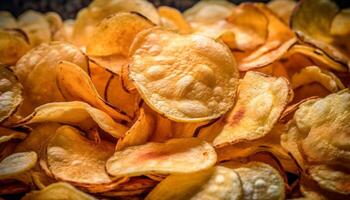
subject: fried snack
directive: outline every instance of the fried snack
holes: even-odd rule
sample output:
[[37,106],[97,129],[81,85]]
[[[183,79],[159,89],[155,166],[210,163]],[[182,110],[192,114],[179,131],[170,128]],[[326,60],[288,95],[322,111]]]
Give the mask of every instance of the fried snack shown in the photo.
[[19,29],[6,29],[4,30],[0,29],[0,63],[7,64],[15,64],[30,48],[29,42],[26,33],[22,31]]
[[171,139],[164,143],[148,143],[143,145],[130,147],[120,151],[118,151],[107,161],[106,166],[107,172],[114,177],[133,176],[143,175],[153,173],[165,174],[182,173],[189,173],[207,169],[214,165],[216,161],[216,154],[214,148],[209,144],[197,138],[182,138],[180,139]]
[[0,11],[0,28],[3,29],[8,29],[17,28],[18,26],[17,22],[15,18],[10,12],[6,11]]
[[213,144],[215,147],[219,147],[240,142],[244,140],[252,140],[260,138],[269,133],[279,118],[282,112],[289,101],[290,90],[289,85],[286,79],[273,77],[256,72],[247,72],[240,84],[238,90],[238,96],[237,101],[233,109],[224,119],[225,126],[218,136],[214,139]]
[[141,96],[150,107],[159,113],[172,120],[180,122],[199,122],[217,118],[227,111],[234,103],[233,99],[236,91],[238,75],[235,62],[228,48],[221,43],[206,37],[198,35],[181,35],[158,28],[154,28],[139,33],[130,50],[131,62],[129,66],[130,76],[139,92]]
[[4,159],[0,162],[0,180],[2,180],[12,178],[29,170],[36,164],[37,160],[37,154],[34,152],[20,152],[22,153],[18,153],[12,154]]
[[181,12],[180,12],[176,9],[166,6],[161,6],[158,8],[158,12],[160,16],[161,24],[163,26],[169,29],[177,31],[181,33],[190,33],[192,32],[192,28],[190,24],[186,21]]
[[293,9],[294,9],[296,5],[296,1],[292,0],[272,0],[267,3],[267,5],[276,15],[282,19],[284,23],[289,24]]
[[4,127],[0,127],[0,146],[2,142],[3,143],[5,143],[6,142],[14,139],[18,139],[23,140],[27,135],[25,133],[17,131],[12,130]]
[[186,174],[177,174],[171,175],[166,178],[152,190],[146,198],[146,200],[155,200],[159,199],[170,200],[182,200],[189,199],[193,200],[200,199],[219,199],[236,200],[241,199],[243,195],[242,184],[240,179],[238,175],[234,170],[220,166],[216,167],[194,173]]

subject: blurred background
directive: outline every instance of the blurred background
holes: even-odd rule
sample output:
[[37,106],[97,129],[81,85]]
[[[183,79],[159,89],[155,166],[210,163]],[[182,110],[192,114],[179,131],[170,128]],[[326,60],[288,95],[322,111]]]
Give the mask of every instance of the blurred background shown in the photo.
[[[5,10],[10,11],[13,15],[17,16],[29,9],[31,9],[43,12],[54,11],[60,14],[62,18],[66,19],[75,18],[76,14],[77,14],[78,10],[89,5],[92,0],[0,0],[0,10]],[[198,0],[148,0],[156,6],[164,5],[174,7],[183,11],[195,4]],[[230,0],[232,2],[237,4],[248,0]],[[270,0],[249,0],[251,2],[267,2]]]

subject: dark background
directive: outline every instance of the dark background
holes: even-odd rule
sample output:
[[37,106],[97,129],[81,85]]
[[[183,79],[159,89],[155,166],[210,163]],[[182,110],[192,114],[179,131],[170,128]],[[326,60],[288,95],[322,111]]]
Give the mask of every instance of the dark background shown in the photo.
[[[0,0],[0,10],[5,10],[10,11],[13,15],[17,16],[29,9],[31,9],[43,12],[54,11],[59,13],[64,19],[75,18],[76,14],[78,10],[89,5],[92,0]],[[200,0],[148,0],[156,6],[165,5],[177,8],[182,11],[190,7]],[[268,0],[249,0],[252,2],[268,2]],[[230,1],[237,4],[246,0],[232,0]]]

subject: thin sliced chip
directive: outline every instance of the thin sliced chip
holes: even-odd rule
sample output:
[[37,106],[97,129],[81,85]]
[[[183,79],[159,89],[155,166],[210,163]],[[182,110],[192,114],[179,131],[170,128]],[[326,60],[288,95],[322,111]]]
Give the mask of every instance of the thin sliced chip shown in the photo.
[[219,147],[239,142],[245,140],[252,140],[260,138],[270,132],[282,113],[289,100],[289,85],[287,80],[283,78],[272,77],[256,72],[247,72],[241,83],[240,81],[238,99],[233,109],[224,120],[225,126],[219,135],[213,141],[214,146]]
[[181,200],[212,199],[217,199],[236,200],[241,199],[243,194],[241,182],[239,177],[235,171],[231,169],[220,166],[216,167],[194,173],[186,174],[178,174],[170,175],[159,184],[149,194],[146,198],[146,200],[156,200],[160,199],[167,200]]
[[27,134],[26,134],[22,132],[12,130],[4,127],[0,127],[0,144],[8,141],[14,139],[19,139],[24,140],[22,139],[26,138]]
[[296,5],[296,1],[294,0],[272,0],[267,3],[267,6],[278,16],[282,19],[284,23],[289,24],[291,15],[293,10]]
[[32,171],[31,174],[32,180],[35,186],[40,189],[44,189],[45,188],[51,184],[55,182],[56,182],[56,180],[48,176],[44,173],[35,171]]
[[153,23],[146,18],[141,15],[134,13],[127,13],[121,12],[110,16],[101,21],[94,31],[95,31],[90,38],[87,46],[86,51],[89,56],[99,56],[120,55],[126,57],[128,56],[129,49],[137,33],[141,32],[143,30],[153,27]]
[[16,77],[12,71],[7,67],[2,65],[0,65],[0,117],[0,122],[2,122],[13,114],[23,101],[22,92],[23,87],[22,86],[18,81]]
[[1,181],[0,188],[0,194],[1,196],[6,195],[18,194],[22,194],[30,191],[30,187],[27,185],[18,181],[13,181],[9,182],[5,182],[4,185]]
[[263,163],[257,162],[252,162],[240,167],[235,169],[241,179],[243,188],[243,198],[241,198],[245,200],[252,199],[265,199],[274,200],[272,199],[280,200],[285,199],[285,191],[283,178],[279,174],[275,169],[268,165]]
[[7,64],[14,64],[31,48],[27,40],[26,42],[26,36],[24,32],[15,29],[11,30],[8,29],[4,30],[0,30],[0,63]]
[[[155,129],[151,137],[150,141],[157,142],[164,142],[172,138],[173,132],[172,125],[172,121],[156,113],[154,114],[155,116],[156,121],[155,124]],[[150,110],[152,109],[147,109]]]
[[291,85],[293,89],[300,87],[300,86],[309,84],[313,82],[317,82],[321,84],[324,87],[331,92],[336,92],[345,88],[345,87],[342,83],[332,72],[325,70],[323,70],[316,66],[309,66],[305,68],[304,68],[298,73],[294,74],[291,79]]
[[172,137],[175,138],[196,137],[195,136],[197,128],[199,128],[206,125],[210,123],[210,120],[209,122],[205,122],[189,123],[176,122],[172,122]]
[[69,126],[61,126],[48,144],[47,149],[47,163],[50,170],[56,179],[80,184],[104,184],[111,183],[112,179],[108,175],[105,170],[105,163],[107,159],[113,155],[114,145],[106,141],[102,141],[97,144],[83,137],[77,129]]
[[345,171],[342,171],[338,169],[336,169],[326,165],[314,165],[316,166],[311,166],[308,170],[308,172],[313,179],[314,180],[319,184],[321,188],[338,193],[344,194],[346,195],[350,194],[350,187],[349,182],[350,178],[350,174]]
[[346,36],[350,34],[350,27],[349,29],[350,23],[350,10],[349,8],[345,8],[338,13],[337,14],[334,18],[331,24],[330,31],[331,34],[334,35],[342,36]]
[[0,11],[0,28],[2,29],[6,29],[17,28],[17,22],[15,18],[10,12],[6,11]]
[[50,29],[52,38],[52,41],[67,41],[67,36],[64,28],[62,19],[58,13],[54,12],[47,12],[45,15],[46,20],[49,22]]
[[294,92],[294,97],[292,103],[298,103],[298,102],[317,97],[322,98],[320,97],[324,97],[332,93],[320,84],[318,83],[310,83],[312,84],[305,85],[295,89]]
[[48,103],[36,108],[33,113],[25,118],[18,122],[17,126],[20,125],[24,125],[36,123],[50,122],[54,122],[68,124],[78,126],[82,128],[87,131],[95,127],[95,129],[97,124],[101,129],[110,134],[114,137],[118,138],[124,135],[128,128],[121,124],[117,123],[107,114],[102,111],[92,107],[86,103],[77,101],[67,102]]
[[182,139],[171,139],[164,143],[148,143],[143,145],[126,148],[125,150],[115,152],[115,154],[107,161],[106,166],[107,172],[113,176],[119,177],[126,176],[135,176],[153,173],[165,174],[170,173],[189,173],[207,169],[214,165],[216,161],[216,154],[214,148],[206,142],[196,138],[184,138]]
[[28,193],[21,199],[24,200],[48,200],[46,199],[55,200],[69,199],[74,200],[95,200],[97,199],[87,194],[80,191],[69,184],[67,183],[62,182],[58,182],[50,185],[42,190],[38,191],[33,191],[29,193]]
[[10,155],[0,162],[0,179],[2,180],[11,178],[15,176],[23,173],[31,169],[36,163],[38,158],[36,153],[34,152],[23,152],[19,153],[15,153]]
[[57,79],[57,83],[60,90],[64,96],[68,100],[82,100],[99,109],[107,113],[113,118],[122,120],[131,121],[130,117],[125,114],[126,113],[119,112],[104,102],[102,98],[99,95],[90,78],[86,72],[76,65],[72,63],[68,62],[60,62],[58,66]]
[[112,190],[111,191],[100,193],[102,194],[100,195],[113,197],[114,196],[125,196],[135,194],[139,194],[147,192],[152,188],[159,182],[155,181],[148,178],[142,177],[131,177],[126,179],[128,179],[128,180],[122,183],[121,183]]
[[191,33],[192,31],[192,29],[190,25],[184,18],[181,12],[180,13],[177,9],[166,6],[161,6],[159,7],[158,8],[158,12],[160,16],[162,26],[173,30],[178,31],[181,33]]
[[116,147],[117,152],[118,151],[130,146],[140,145],[146,143],[149,139],[150,137],[153,132],[155,126],[153,116],[148,113],[142,108],[141,107],[139,115],[137,120],[130,129],[126,132],[124,136],[118,140]]
[[157,112],[163,114],[169,119],[180,122],[198,122],[205,121],[219,117],[229,110],[232,105],[238,81],[238,74],[234,60],[228,48],[221,43],[207,37],[198,35],[181,35],[158,28],[153,28],[139,33],[132,46],[130,53],[132,60],[129,66],[130,76],[138,90],[140,94],[148,105]]

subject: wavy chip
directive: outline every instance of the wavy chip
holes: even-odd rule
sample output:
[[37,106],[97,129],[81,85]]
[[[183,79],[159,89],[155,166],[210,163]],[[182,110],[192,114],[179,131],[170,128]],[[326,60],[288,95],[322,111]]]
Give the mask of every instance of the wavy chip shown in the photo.
[[135,176],[156,173],[162,174],[185,173],[189,173],[207,169],[215,164],[216,160],[216,154],[214,148],[209,144],[197,138],[184,138],[180,139],[171,139],[164,143],[148,143],[143,145],[130,147],[120,151],[118,151],[107,161],[106,166],[107,172],[111,175],[116,177],[129,176]]
[[280,200],[285,199],[285,194],[284,183],[283,179],[278,172],[272,167],[266,164],[258,162],[251,162],[243,166],[235,169],[241,179],[243,188],[243,199],[267,199],[274,200],[272,199]]
[[46,199],[55,200],[69,199],[80,200],[95,200],[97,199],[79,190],[67,183],[61,182],[57,182],[59,183],[54,183],[43,189],[39,191],[33,191],[29,193],[28,193],[21,199],[24,200],[48,200]]
[[214,146],[219,147],[239,142],[245,140],[252,140],[260,138],[270,132],[282,113],[289,100],[290,90],[289,85],[287,80],[283,78],[272,77],[256,72],[247,72],[240,84],[238,90],[239,92],[237,101],[232,111],[225,117],[224,121],[225,125],[223,129],[213,141]]
[[135,40],[131,48],[130,55],[132,55],[131,62],[129,66],[130,76],[142,97],[149,106],[156,111],[175,121],[184,122],[196,122],[205,121],[219,117],[229,110],[235,101],[233,101],[238,80],[238,74],[235,62],[228,48],[219,42],[201,35],[181,35],[158,28],[154,28],[141,32]]
[[93,128],[96,128],[96,125],[106,132],[117,138],[122,137],[128,128],[121,124],[117,123],[108,115],[102,111],[92,107],[84,102],[74,101],[72,102],[64,102],[50,103],[37,107],[32,114],[26,117],[17,123],[17,125],[24,125],[36,123],[53,122],[68,124],[78,126],[82,128],[87,131]]
[[37,154],[34,152],[23,152],[19,153],[16,153],[12,154],[4,159],[0,162],[0,179],[2,180],[11,178],[15,176],[23,173],[33,168],[37,161]]
[[151,191],[146,198],[146,200],[156,200],[160,199],[167,200],[181,200],[188,199],[192,200],[201,199],[218,199],[237,200],[242,198],[243,194],[242,186],[240,179],[238,175],[234,170],[220,166],[216,167],[194,173],[186,174],[177,174],[171,175],[166,178]]

